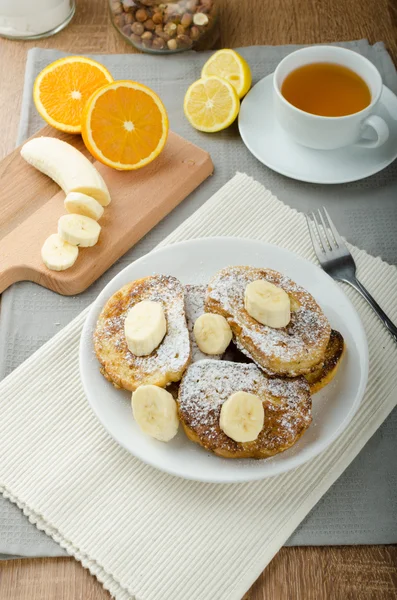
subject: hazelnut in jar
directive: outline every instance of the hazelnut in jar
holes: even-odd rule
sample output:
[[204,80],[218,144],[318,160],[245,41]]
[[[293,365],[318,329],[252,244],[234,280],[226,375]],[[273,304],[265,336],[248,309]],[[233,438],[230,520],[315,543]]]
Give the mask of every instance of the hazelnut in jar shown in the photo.
[[218,22],[217,0],[177,0],[173,2],[166,2],[159,0],[109,0],[110,12],[113,25],[126,40],[138,49],[145,52],[167,54],[193,49],[202,50],[212,48],[219,36]]

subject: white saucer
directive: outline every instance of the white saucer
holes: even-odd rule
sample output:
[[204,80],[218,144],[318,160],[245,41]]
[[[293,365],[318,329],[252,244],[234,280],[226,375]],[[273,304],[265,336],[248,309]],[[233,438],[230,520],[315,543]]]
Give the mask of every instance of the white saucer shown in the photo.
[[[162,471],[188,479],[211,482],[240,482],[262,479],[296,468],[320,453],[342,433],[359,407],[366,385],[368,370],[368,355],[366,337],[360,320],[353,306],[340,287],[323,271],[313,264],[284,249],[253,240],[230,238],[204,238],[170,245],[150,253],[129,265],[108,284],[92,304],[83,329],[80,346],[80,372],[85,394],[97,417],[113,438],[133,455]],[[267,460],[232,460],[218,457],[190,441],[181,429],[171,442],[164,444],[142,433],[133,418],[131,407],[131,393],[116,389],[101,375],[93,346],[93,335],[98,317],[107,300],[122,286],[136,279],[155,273],[164,273],[178,277],[182,283],[206,283],[220,269],[226,266],[240,264],[267,267],[281,271],[311,292],[319,303],[333,327],[343,334],[347,350],[334,381],[316,394],[313,404],[313,423],[294,447]]]
[[259,81],[250,91],[242,102],[239,118],[239,128],[242,139],[249,150],[258,160],[280,174],[305,182],[325,184],[340,184],[359,180],[379,172],[393,162],[397,156],[397,97],[384,85],[380,103],[376,113],[385,119],[390,129],[390,139],[378,149],[357,148],[353,146],[336,150],[313,150],[295,143],[281,127],[276,120],[273,113],[273,74]]

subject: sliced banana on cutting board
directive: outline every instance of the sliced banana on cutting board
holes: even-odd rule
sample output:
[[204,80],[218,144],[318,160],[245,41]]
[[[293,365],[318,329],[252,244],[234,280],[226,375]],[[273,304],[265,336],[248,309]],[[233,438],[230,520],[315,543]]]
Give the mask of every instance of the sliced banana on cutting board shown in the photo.
[[50,270],[61,271],[68,269],[74,264],[77,259],[79,251],[78,247],[70,244],[62,239],[58,234],[51,234],[45,241],[41,250],[41,256],[44,263]]
[[265,280],[257,280],[248,284],[245,290],[245,295],[244,302],[245,308],[249,315],[262,324],[274,328],[283,328],[289,324],[291,317],[291,305],[289,296],[283,289]]
[[193,330],[197,345],[202,352],[209,355],[215,355],[224,353],[232,339],[232,331],[226,319],[221,315],[210,313],[203,313],[195,322]]
[[153,385],[141,385],[132,395],[132,405],[133,415],[135,420],[143,432],[161,441],[166,442],[170,441],[177,433],[179,425],[176,402],[171,394],[164,389]]
[[228,437],[237,442],[250,442],[256,440],[264,425],[264,411],[263,404],[259,397],[250,393],[240,391],[233,394],[226,400],[222,406],[220,416],[220,427]]
[[[30,140],[21,147],[21,156],[31,165],[54,180],[64,191],[66,195],[64,205],[69,214],[60,218],[58,222],[58,234],[51,235],[44,243],[41,254],[44,263],[50,270],[64,270],[72,266],[77,259],[78,251],[77,247],[91,247],[97,243],[101,229],[97,222],[103,215],[103,207],[108,205],[111,201],[109,192],[103,178],[87,157],[70,144],[56,138],[42,136]],[[77,250],[70,250],[69,245],[75,246]]]
[[101,229],[100,225],[94,220],[86,216],[75,214],[68,214],[59,218],[58,225],[58,235],[65,241],[73,245],[84,248],[93,246],[97,243]]
[[29,140],[21,147],[21,156],[30,164],[52,179],[64,190],[65,194],[72,192],[81,192],[94,198],[103,206],[107,206],[111,201],[108,189],[101,175],[89,160],[73,146],[59,139],[44,136]]
[[137,356],[146,356],[151,354],[161,343],[166,333],[167,329],[166,319],[163,307],[161,303],[147,300],[139,302],[129,310],[124,325],[124,331],[128,347],[131,353]]
[[68,213],[83,215],[97,221],[101,218],[104,212],[104,209],[99,202],[92,197],[79,192],[70,192],[66,197],[64,201],[64,206]]

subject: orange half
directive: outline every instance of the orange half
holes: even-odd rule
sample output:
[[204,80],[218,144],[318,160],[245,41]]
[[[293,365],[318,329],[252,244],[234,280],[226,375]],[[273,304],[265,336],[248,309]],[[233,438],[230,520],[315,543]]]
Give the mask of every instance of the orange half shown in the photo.
[[165,107],[159,97],[149,88],[133,81],[121,80],[107,85],[94,93],[85,106],[82,121],[82,135],[87,148],[96,159],[109,166],[119,170],[133,170],[138,169],[148,164],[158,156],[164,147],[168,132],[168,119]]
[[91,95],[99,88],[114,80],[108,70],[96,61],[80,56],[73,56],[60,59],[52,63],[40,72],[35,81],[33,92],[34,102],[39,113],[47,123],[60,130],[71,133],[81,133],[81,120],[84,107]]

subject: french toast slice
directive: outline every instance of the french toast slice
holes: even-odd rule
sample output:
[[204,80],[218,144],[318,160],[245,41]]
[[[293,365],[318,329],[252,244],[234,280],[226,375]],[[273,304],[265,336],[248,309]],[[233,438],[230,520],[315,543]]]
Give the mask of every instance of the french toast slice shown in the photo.
[[345,345],[343,336],[337,330],[331,330],[330,339],[326,349],[323,363],[314,368],[311,372],[305,375],[305,377],[310,386],[311,394],[317,393],[332,381],[338,370],[345,351]]
[[[326,349],[323,361],[318,365],[312,368],[311,372],[303,375],[310,385],[310,390],[312,395],[318,392],[331,382],[335,376],[338,370],[345,350],[345,346],[343,337],[337,330],[331,330],[330,339]],[[247,350],[241,348],[240,350],[234,345],[234,352],[231,351],[232,344],[228,350],[228,357],[224,356],[224,360],[231,360],[235,362],[254,362],[261,369],[260,365],[254,361]]]
[[[155,275],[134,281],[124,286],[108,300],[99,317],[94,335],[94,346],[96,355],[101,365],[101,373],[116,387],[134,391],[139,385],[150,384],[166,387],[169,383],[180,380],[191,359],[190,339],[185,317],[184,298],[184,286],[173,276]],[[161,302],[165,312],[167,324],[167,333],[159,346],[148,356],[135,356],[129,351],[124,332],[124,321],[130,308],[143,300]]]
[[[269,269],[262,269],[245,266],[232,266],[221,270],[209,282],[205,304],[205,311],[220,314],[226,318],[232,330],[237,347],[255,361],[268,376],[294,377],[308,373],[316,366],[323,362],[331,331],[330,324],[314,298],[303,288],[279,272]],[[283,289],[289,295],[291,302],[291,320],[287,326],[279,329],[272,328],[261,324],[250,316],[245,309],[244,302],[245,289],[248,284],[261,278]]]
[[[205,312],[205,298],[207,286],[203,285],[185,285],[185,298],[186,316],[192,347],[192,362],[205,359],[222,360],[239,363],[247,363],[254,362],[253,359],[245,349],[243,352],[232,342],[223,355],[209,356],[200,351],[195,341],[193,331],[194,322],[199,316]],[[342,335],[337,331],[332,329],[329,342],[326,349],[324,359],[320,364],[314,367],[312,371],[304,376],[308,381],[310,386],[311,394],[314,394],[330,383],[336,374],[344,353],[344,340]]]
[[[181,381],[177,400],[179,417],[188,438],[221,457],[230,458],[252,458],[263,459],[284,451],[293,446],[309,426],[312,420],[311,409],[312,405],[309,386],[304,377],[286,379],[276,378],[270,379],[254,364],[235,363],[209,359],[197,361],[188,367]],[[222,404],[236,391],[245,391],[259,396],[263,403],[265,416],[264,425],[256,441],[242,443],[233,441],[220,428],[219,421]]]

